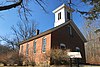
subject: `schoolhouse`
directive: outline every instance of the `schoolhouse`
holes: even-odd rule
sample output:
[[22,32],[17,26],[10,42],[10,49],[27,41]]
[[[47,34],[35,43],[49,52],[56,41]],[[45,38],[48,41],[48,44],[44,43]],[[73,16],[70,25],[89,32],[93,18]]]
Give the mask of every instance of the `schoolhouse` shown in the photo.
[[[53,11],[53,12],[55,15],[55,19],[54,26],[53,28],[41,33],[40,34],[38,29],[37,33],[38,31],[37,35],[30,38],[21,42],[20,44],[20,48],[19,53],[20,53],[27,57],[29,61],[31,60],[35,61],[36,64],[38,64],[42,62],[49,61],[50,63],[50,54],[52,49],[70,49],[70,51],[75,51],[77,47],[78,49],[79,47],[82,57],[82,62],[86,63],[84,62],[86,62],[85,57],[85,53],[84,42],[86,42],[86,39],[85,38],[78,28],[75,24],[72,19],[72,13],[74,10],[68,6],[67,6],[64,4],[63,4]],[[45,58],[43,57],[45,53],[46,54],[48,55],[48,58]]]

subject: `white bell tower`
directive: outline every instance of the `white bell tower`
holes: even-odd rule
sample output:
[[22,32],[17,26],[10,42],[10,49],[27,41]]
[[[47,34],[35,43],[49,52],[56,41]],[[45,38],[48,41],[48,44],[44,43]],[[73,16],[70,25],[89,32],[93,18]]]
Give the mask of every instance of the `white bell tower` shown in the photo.
[[54,27],[55,27],[63,23],[64,23],[69,20],[72,19],[71,15],[72,17],[72,13],[74,10],[68,6],[67,6],[64,4],[62,5],[53,11],[53,12],[55,15],[55,20]]

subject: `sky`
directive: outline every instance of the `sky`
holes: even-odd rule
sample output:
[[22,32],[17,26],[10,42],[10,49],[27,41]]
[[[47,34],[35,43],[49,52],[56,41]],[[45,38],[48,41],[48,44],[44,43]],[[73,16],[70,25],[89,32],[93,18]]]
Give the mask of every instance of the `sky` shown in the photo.
[[[64,3],[66,3],[66,2],[58,0],[44,0],[46,4],[45,6],[44,6],[48,13],[45,13],[41,7],[35,2],[30,2],[30,7],[32,10],[32,16],[28,17],[37,24],[37,29],[39,29],[41,33],[42,32],[43,32],[49,29],[54,27],[54,18],[55,20],[54,15],[52,12],[54,10],[58,7]],[[0,35],[3,36],[10,36],[12,33],[11,27],[12,25],[16,25],[17,23],[21,21],[21,19],[19,17],[18,13],[17,8],[11,8],[13,9],[2,11],[0,11]],[[73,20],[80,30],[81,30],[82,24],[84,21],[83,17],[78,13],[77,12],[73,12],[73,16],[72,14]],[[72,2],[77,4],[79,6],[72,6],[72,8],[77,9],[77,8],[84,11],[84,10],[88,11],[90,8],[91,7],[88,8],[87,6],[82,3],[80,3],[80,0],[75,1],[77,0],[72,0]],[[2,1],[4,0],[0,0],[0,4]]]

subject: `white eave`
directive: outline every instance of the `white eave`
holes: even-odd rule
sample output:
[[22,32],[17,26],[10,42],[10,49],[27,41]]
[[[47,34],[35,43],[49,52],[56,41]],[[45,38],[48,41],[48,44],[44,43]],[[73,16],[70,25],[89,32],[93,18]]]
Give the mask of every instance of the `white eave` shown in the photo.
[[67,4],[62,4],[62,5],[53,11],[53,13],[55,13],[59,11],[59,10],[63,8],[67,8],[69,12],[69,10],[72,12],[75,10],[73,9],[68,6],[65,5]]
[[66,5],[64,4],[62,5],[53,11],[53,13],[55,13],[64,7],[66,7]]

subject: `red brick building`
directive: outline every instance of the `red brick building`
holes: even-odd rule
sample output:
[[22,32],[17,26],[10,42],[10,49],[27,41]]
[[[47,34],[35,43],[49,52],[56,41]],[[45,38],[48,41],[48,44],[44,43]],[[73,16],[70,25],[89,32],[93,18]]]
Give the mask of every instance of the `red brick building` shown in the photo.
[[47,61],[50,61],[50,54],[52,49],[61,49],[63,47],[66,49],[70,49],[72,51],[76,51],[76,47],[80,48],[80,50],[82,57],[82,62],[85,62],[85,55],[84,42],[86,42],[86,40],[78,28],[71,19],[71,12],[75,11],[74,10],[68,7],[64,4],[62,5],[52,12],[56,13],[55,14],[55,21],[54,28],[51,29],[37,35],[28,39],[29,40],[22,41],[20,44],[20,48],[19,53],[23,54],[25,56],[30,60],[32,60],[36,62],[36,64]]

